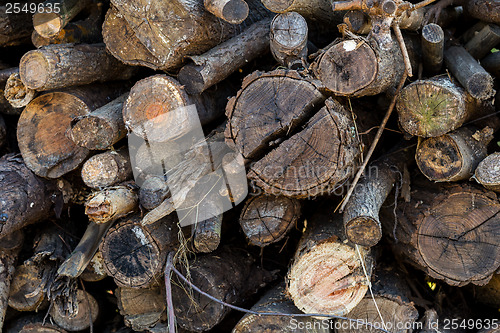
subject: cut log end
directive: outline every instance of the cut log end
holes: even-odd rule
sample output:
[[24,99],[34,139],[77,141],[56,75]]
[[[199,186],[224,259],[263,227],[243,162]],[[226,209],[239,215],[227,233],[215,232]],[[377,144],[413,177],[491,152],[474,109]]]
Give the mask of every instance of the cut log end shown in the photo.
[[239,24],[243,22],[248,16],[249,12],[249,8],[246,2],[242,0],[229,0],[222,10],[222,15],[227,22],[234,24]]
[[381,240],[382,236],[382,231],[380,226],[380,222],[372,217],[368,216],[360,216],[356,218],[349,221],[345,227],[345,230],[347,238],[362,246],[371,247],[377,244]]
[[49,13],[42,12],[36,13],[33,17],[33,25],[38,34],[46,38],[50,38],[56,36],[60,32],[64,25],[63,19],[56,13]]
[[463,159],[460,152],[460,149],[455,141],[450,137],[445,135],[435,138],[429,138],[423,141],[419,146],[416,153],[416,158],[417,164],[422,173],[429,179],[435,181],[440,181],[452,179],[456,175],[462,170],[463,165],[462,163]]
[[38,310],[45,299],[45,292],[41,286],[43,282],[41,278],[41,272],[37,265],[21,265],[16,268],[13,279],[11,283],[11,286],[9,298],[9,306],[19,311],[34,311]]
[[475,171],[474,178],[478,182],[487,188],[496,191],[500,191],[500,153],[497,152],[492,154],[487,157],[480,163]]
[[183,66],[179,72],[178,77],[180,81],[185,83],[185,87],[186,91],[190,94],[198,94],[202,92],[206,89],[206,83],[204,78],[201,72],[204,69],[203,66],[199,66],[194,64],[188,64]]
[[97,302],[94,297],[87,292],[82,290],[77,290],[76,301],[77,299],[77,312],[72,316],[64,311],[56,302],[54,304],[50,312],[52,318],[57,325],[69,331],[80,331],[89,328],[92,322],[95,322],[99,313],[99,307]]
[[49,62],[43,52],[37,50],[33,50],[25,54],[21,59],[19,69],[21,78],[23,83],[29,88],[35,90],[44,87],[49,80],[49,76],[50,66]]
[[84,147],[88,149],[92,149],[96,147],[108,147],[112,145],[115,132],[113,128],[103,119],[95,117],[84,117],[80,119],[76,118],[71,121],[71,138],[74,143],[81,147]]
[[34,90],[29,88],[22,82],[18,73],[13,73],[7,80],[5,89],[4,94],[7,100],[13,107],[17,108],[21,108],[26,106],[34,97],[36,93]]

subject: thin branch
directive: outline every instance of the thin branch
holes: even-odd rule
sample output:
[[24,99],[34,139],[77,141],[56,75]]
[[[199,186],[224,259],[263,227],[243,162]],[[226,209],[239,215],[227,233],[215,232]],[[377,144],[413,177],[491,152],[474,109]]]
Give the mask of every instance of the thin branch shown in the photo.
[[175,316],[173,303],[172,298],[171,282],[171,278],[172,268],[174,268],[173,263],[174,252],[169,252],[166,263],[164,276],[165,280],[166,294],[167,309],[168,321],[169,333],[175,333],[176,324],[175,323]]
[[413,6],[413,10],[415,10],[426,6],[436,1],[437,0],[426,0],[421,2],[420,2],[416,4]]

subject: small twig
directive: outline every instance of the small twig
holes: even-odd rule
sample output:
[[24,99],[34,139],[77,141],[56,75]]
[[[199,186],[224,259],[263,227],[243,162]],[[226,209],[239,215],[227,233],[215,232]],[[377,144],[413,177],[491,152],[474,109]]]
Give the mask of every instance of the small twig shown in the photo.
[[368,164],[373,153],[384,131],[386,125],[391,115],[396,103],[397,98],[405,82],[407,77],[406,73],[405,71],[398,85],[396,92],[394,96],[383,120],[382,121],[368,152],[362,165],[357,172],[353,181],[346,195],[343,200],[342,204],[339,211],[342,213],[351,196],[365,169]]
[[398,23],[400,22],[397,22],[397,23],[393,25],[393,29],[400,47],[402,54],[405,67],[406,74],[407,76],[412,77],[412,68],[407,49],[400,29]]
[[420,2],[416,4],[413,6],[413,10],[415,10],[426,6],[436,1],[437,0],[426,0],[421,2]]
[[173,303],[172,299],[171,278],[172,269],[174,268],[173,263],[174,252],[170,252],[168,255],[165,270],[164,276],[165,280],[166,294],[167,309],[168,321],[169,333],[175,333],[175,326],[176,328],[175,320],[175,316]]

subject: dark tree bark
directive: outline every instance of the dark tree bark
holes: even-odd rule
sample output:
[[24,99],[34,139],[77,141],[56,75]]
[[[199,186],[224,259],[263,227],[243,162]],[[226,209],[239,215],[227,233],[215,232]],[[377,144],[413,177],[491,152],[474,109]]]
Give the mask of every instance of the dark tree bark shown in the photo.
[[426,70],[432,73],[440,72],[442,66],[444,55],[444,34],[443,29],[438,24],[431,23],[424,26],[421,33],[422,43],[423,62]]
[[49,38],[56,36],[77,14],[93,2],[90,0],[46,0],[43,4],[44,10],[39,11],[33,15],[33,24],[35,29],[42,37]]
[[148,210],[151,210],[159,206],[170,194],[167,181],[162,177],[152,175],[154,176],[147,177],[141,186],[139,193],[139,199],[141,206]]
[[481,59],[490,53],[491,49],[498,45],[500,42],[500,27],[496,25],[492,24],[486,25],[473,36],[473,37],[466,41],[464,48],[468,51],[470,55],[477,59]]
[[465,8],[468,13],[472,16],[482,21],[496,24],[500,25],[500,3],[496,0],[465,0]]
[[223,216],[222,214],[199,222],[194,226],[193,239],[193,244],[195,251],[203,253],[208,253],[216,250],[220,244],[221,238],[221,232]]
[[[14,46],[29,43],[29,37],[33,29],[33,25],[31,23],[31,14],[22,12],[17,14],[11,13],[7,13],[7,6],[2,5],[0,8],[0,46]],[[19,1],[21,7],[25,4],[34,3],[36,4],[41,1]]]
[[481,60],[481,64],[485,70],[486,70],[493,75],[497,77],[500,77],[500,52],[494,52],[496,53],[492,53]]

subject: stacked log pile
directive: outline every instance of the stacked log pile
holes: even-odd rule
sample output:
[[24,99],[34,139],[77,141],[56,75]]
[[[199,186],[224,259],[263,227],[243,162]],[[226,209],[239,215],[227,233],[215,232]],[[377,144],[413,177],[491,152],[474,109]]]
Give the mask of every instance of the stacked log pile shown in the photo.
[[500,282],[500,49],[500,0],[341,0],[23,0],[0,5],[0,333],[137,332],[161,333],[194,332],[495,332],[499,328]]

